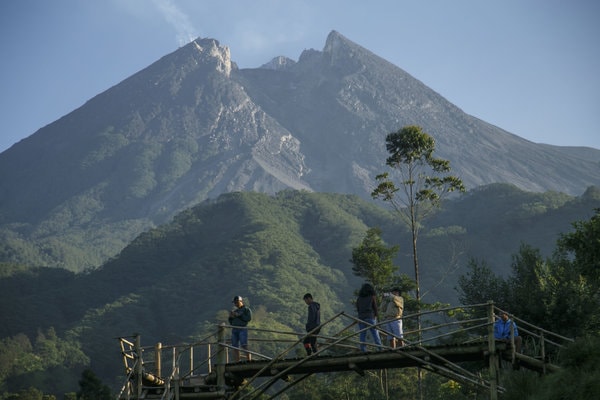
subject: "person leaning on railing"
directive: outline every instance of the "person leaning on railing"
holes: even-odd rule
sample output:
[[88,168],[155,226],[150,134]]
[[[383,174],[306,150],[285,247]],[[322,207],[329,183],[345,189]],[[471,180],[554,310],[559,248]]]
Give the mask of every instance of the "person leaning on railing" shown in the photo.
[[503,311],[500,315],[500,318],[497,319],[494,325],[494,335],[495,339],[505,341],[511,344],[511,336],[515,336],[514,337],[515,348],[516,352],[521,353],[521,349],[522,339],[519,335],[517,326],[515,322],[510,319],[507,312]]

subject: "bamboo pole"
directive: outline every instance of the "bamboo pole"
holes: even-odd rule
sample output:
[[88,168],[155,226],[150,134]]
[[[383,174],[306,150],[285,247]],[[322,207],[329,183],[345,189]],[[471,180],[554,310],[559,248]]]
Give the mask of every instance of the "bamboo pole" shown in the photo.
[[543,363],[543,373],[546,374],[546,359],[545,348],[544,331],[540,332],[541,352],[541,359]]
[[498,359],[496,351],[494,332],[494,305],[493,301],[489,301],[488,304],[488,336],[489,358],[490,389],[490,400],[498,400],[498,394],[497,390],[498,384]]
[[193,376],[194,370],[194,348],[195,347],[191,346],[188,348],[190,349],[189,360],[190,365],[189,366],[189,376]]
[[157,377],[162,377],[161,353],[162,351],[162,343],[158,342],[155,347],[155,373]]
[[225,390],[225,366],[227,362],[227,351],[224,345],[225,341],[225,331],[224,324],[220,324],[218,331],[218,340],[219,348],[217,354],[217,362],[216,366],[217,380],[217,390]]
[[142,368],[142,357],[141,338],[139,334],[136,334],[135,339],[135,351],[137,355],[136,366],[136,399],[140,399],[142,396],[142,379],[143,379],[142,375],[143,371]]
[[212,344],[208,343],[207,348],[207,365],[209,375],[211,372],[212,374],[212,360],[211,345]]

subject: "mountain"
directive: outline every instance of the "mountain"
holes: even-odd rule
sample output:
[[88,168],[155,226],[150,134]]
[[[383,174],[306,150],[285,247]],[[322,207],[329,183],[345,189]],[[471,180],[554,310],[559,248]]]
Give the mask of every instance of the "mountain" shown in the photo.
[[507,182],[529,191],[555,190],[578,196],[590,185],[600,185],[600,150],[556,147],[532,143],[468,115],[404,71],[333,31],[329,35],[322,51],[305,50],[296,62],[279,56],[257,69],[239,69],[231,59],[229,49],[213,39],[198,39],[164,57],[0,154],[0,261],[62,267],[75,271],[97,267],[122,249],[142,231],[170,220],[176,213],[203,201],[231,191],[254,191],[272,193],[289,188],[320,192],[352,193],[368,200],[376,174],[385,170],[385,135],[409,124],[419,125],[436,140],[436,156],[450,160],[453,173],[461,177],[469,189],[495,182]]

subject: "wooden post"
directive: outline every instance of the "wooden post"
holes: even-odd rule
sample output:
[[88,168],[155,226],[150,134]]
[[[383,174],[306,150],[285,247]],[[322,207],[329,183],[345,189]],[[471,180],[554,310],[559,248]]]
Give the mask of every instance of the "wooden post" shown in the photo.
[[190,368],[189,373],[190,377],[193,376],[194,369],[193,364],[194,366],[194,359],[193,361],[194,355],[194,348],[191,344],[190,346],[190,356],[189,360],[190,364]]
[[173,376],[172,374],[174,385],[174,398],[175,400],[179,400],[180,390],[179,385],[180,377],[180,373],[179,369],[180,367],[178,363],[178,350],[176,346],[174,346],[172,352],[173,357],[172,361],[173,371]]
[[212,344],[208,343],[207,347],[207,351],[208,369],[208,373],[209,375],[212,371],[212,362],[211,345]]
[[541,356],[541,360],[543,363],[543,374],[546,374],[546,364],[545,345],[544,332],[542,331],[540,331],[540,336]]
[[515,335],[514,337],[514,323],[513,319],[509,317],[511,322],[509,327],[510,329],[510,334],[511,354],[511,363],[514,367],[516,360]]
[[136,368],[136,399],[142,399],[142,384],[143,374],[142,357],[141,338],[139,334],[136,334],[135,339],[135,351],[137,355]]
[[159,342],[155,345],[155,373],[157,377],[162,377],[161,353],[162,351],[162,344],[163,343]]
[[217,372],[217,389],[221,391],[225,391],[225,365],[227,362],[227,356],[226,347],[224,346],[225,340],[225,328],[223,322],[218,329],[218,339],[219,347],[217,355],[216,374]]
[[494,312],[494,303],[490,300],[488,303],[488,340],[489,362],[490,386],[490,400],[497,400],[498,398],[497,385],[498,387],[498,357],[496,351],[494,332],[494,325],[495,321]]

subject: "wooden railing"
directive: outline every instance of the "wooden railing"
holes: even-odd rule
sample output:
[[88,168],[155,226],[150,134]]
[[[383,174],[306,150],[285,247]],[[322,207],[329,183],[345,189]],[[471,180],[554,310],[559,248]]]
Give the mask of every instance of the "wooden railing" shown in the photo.
[[[191,344],[165,345],[159,343],[151,347],[141,347],[140,335],[119,338],[126,375],[126,379],[118,399],[145,399],[214,398],[239,398],[242,389],[260,378],[269,378],[253,386],[258,393],[265,393],[275,382],[293,374],[303,374],[302,380],[313,371],[341,370],[345,368],[360,373],[361,368],[389,368],[416,365],[447,377],[489,390],[493,400],[503,389],[498,383],[498,365],[508,352],[512,363],[519,362],[543,372],[552,372],[558,367],[550,362],[549,354],[557,356],[562,348],[572,340],[515,318],[520,334],[528,339],[527,354],[517,354],[513,340],[511,344],[499,342],[493,337],[493,324],[502,310],[489,303],[443,308],[403,316],[405,346],[393,349],[385,345],[379,346],[367,342],[368,353],[358,351],[361,344],[357,339],[361,331],[357,327],[358,319],[342,311],[320,325],[319,352],[305,356],[302,341],[308,333],[289,330],[272,330],[249,327],[249,349],[239,349],[240,353],[252,354],[252,362],[232,363],[229,359],[229,350],[234,349],[228,339],[231,326],[222,323],[214,328],[214,332]],[[490,380],[485,383],[480,376],[464,369],[458,364],[462,359],[473,358],[474,343],[483,345],[474,355],[481,353],[488,361]],[[385,321],[374,325],[386,338],[395,337],[384,329]],[[421,331],[412,328],[419,317],[422,322]],[[272,354],[264,354],[266,348],[272,350]]]

